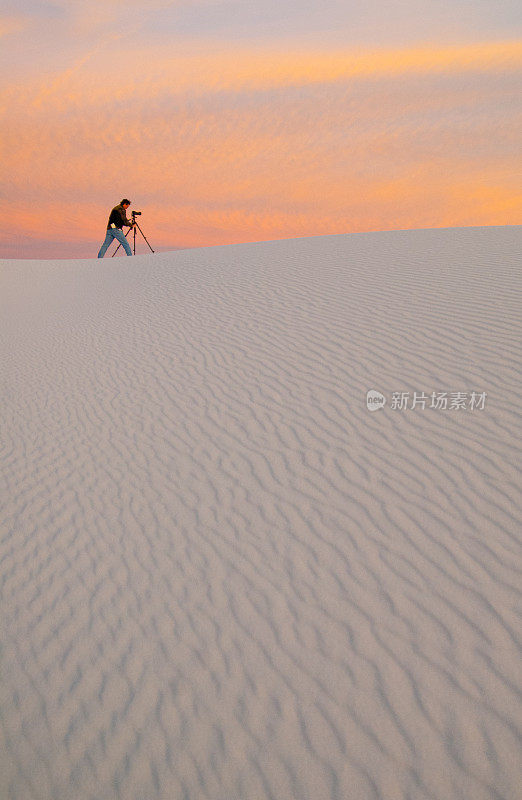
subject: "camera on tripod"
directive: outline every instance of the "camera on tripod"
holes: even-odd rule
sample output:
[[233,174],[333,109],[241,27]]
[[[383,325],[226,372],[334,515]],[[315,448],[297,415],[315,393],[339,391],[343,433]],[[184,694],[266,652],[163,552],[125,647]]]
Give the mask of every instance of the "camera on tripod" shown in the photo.
[[[125,235],[126,239],[127,238],[132,229],[133,235],[134,244],[133,248],[134,256],[136,253],[136,235],[137,229],[145,241],[152,253],[154,253],[154,251],[147,239],[141,228],[139,223],[135,218],[142,215],[142,211],[131,211],[132,217],[131,225],[129,227],[129,231]],[[121,245],[121,241],[120,243],[112,255],[114,257],[118,251]]]

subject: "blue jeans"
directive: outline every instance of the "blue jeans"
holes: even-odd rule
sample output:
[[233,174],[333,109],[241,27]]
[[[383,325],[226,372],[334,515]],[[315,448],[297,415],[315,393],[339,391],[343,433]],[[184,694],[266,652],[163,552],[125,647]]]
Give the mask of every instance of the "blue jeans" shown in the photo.
[[108,248],[115,239],[120,243],[125,250],[127,256],[131,256],[132,254],[130,246],[121,229],[115,228],[113,229],[109,228],[104,241],[98,253],[98,258],[103,258]]

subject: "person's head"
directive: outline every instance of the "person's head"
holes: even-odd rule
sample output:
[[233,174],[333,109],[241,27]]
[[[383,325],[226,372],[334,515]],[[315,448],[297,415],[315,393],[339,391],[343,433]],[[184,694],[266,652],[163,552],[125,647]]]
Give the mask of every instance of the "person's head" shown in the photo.
[[125,198],[121,200],[121,205],[125,210],[130,206],[131,202],[131,201]]

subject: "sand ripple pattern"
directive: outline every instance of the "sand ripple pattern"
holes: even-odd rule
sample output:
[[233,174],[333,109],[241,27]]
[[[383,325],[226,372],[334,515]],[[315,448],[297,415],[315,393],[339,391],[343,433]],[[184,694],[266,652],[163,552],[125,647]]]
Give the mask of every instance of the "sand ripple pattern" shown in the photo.
[[[6,800],[512,800],[521,796],[521,602],[520,471],[516,446],[521,420],[520,227],[339,236],[169,253],[101,261],[1,262],[2,470],[0,712],[0,796]],[[364,403],[367,391],[487,391],[484,411],[383,410],[369,414]]]

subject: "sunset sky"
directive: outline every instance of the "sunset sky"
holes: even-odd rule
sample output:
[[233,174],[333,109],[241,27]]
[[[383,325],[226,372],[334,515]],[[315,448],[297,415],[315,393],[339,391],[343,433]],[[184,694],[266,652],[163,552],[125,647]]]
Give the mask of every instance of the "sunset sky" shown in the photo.
[[335,233],[451,226],[521,224],[522,34],[520,0],[217,0],[54,0],[4,0],[0,7],[1,129],[0,256],[10,258],[94,257],[102,241],[109,209],[126,195],[142,213],[141,224],[154,249],[161,250]]

